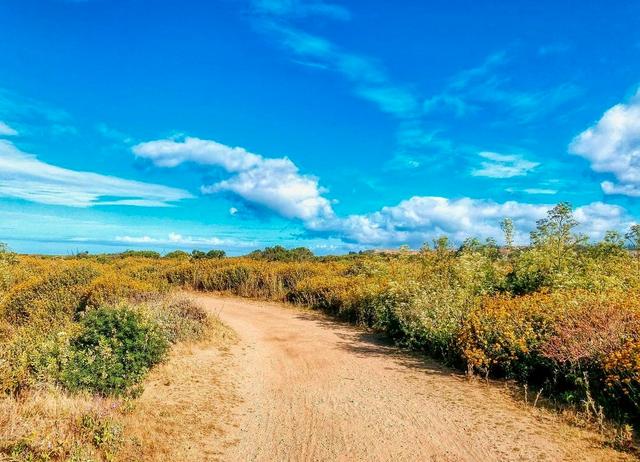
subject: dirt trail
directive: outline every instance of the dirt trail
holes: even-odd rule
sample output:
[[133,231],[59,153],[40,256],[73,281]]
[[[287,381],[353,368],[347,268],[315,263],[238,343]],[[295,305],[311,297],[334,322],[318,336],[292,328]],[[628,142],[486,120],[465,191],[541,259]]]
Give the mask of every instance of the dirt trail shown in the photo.
[[331,321],[320,314],[273,304],[233,298],[197,295],[197,300],[237,332],[240,340],[232,350],[232,358],[226,371],[237,385],[237,392],[242,400],[228,429],[233,444],[227,444],[222,460],[237,461],[338,461],[355,460],[378,461],[406,461],[625,460],[625,456],[600,447],[597,435],[571,427],[549,413],[525,407],[514,400],[499,386],[470,381],[430,360],[406,354],[355,328]]

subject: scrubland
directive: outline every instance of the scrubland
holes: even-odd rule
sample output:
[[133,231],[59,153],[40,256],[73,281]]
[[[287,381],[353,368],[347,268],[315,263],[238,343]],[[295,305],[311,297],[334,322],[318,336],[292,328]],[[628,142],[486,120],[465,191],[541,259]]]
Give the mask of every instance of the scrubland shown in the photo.
[[640,244],[640,229],[630,230],[627,241],[618,233],[608,233],[603,241],[591,244],[578,234],[569,206],[561,203],[539,222],[528,247],[516,247],[511,244],[511,224],[505,221],[506,246],[471,238],[455,249],[444,237],[416,252],[363,254],[334,257],[313,257],[306,251],[274,248],[239,258],[175,252],[165,258],[152,253],[96,256],[54,257],[14,255],[5,249],[0,254],[0,403],[0,453],[15,460],[123,460],[140,458],[140,454],[161,454],[163,449],[146,440],[130,421],[144,405],[144,384],[153,384],[154,375],[181,360],[179,353],[209,342],[220,348],[232,341],[231,333],[178,292],[182,289],[220,292],[311,307],[386,334],[400,345],[425,353],[474,376],[512,379],[525,388],[528,400],[539,400],[560,409],[570,409],[603,429],[609,425],[612,445],[632,450],[640,409],[640,257],[627,247]]
[[[45,460],[155,460],[164,452],[156,446],[175,430],[176,422],[170,420],[162,431],[149,432],[149,413],[171,405],[165,402],[152,407],[144,404],[153,399],[145,395],[142,381],[176,381],[172,376],[202,366],[202,352],[224,345],[233,335],[214,318],[209,316],[186,297],[173,293],[152,259],[49,258],[14,255],[5,250],[0,255],[1,292],[0,346],[0,459],[36,461]],[[216,365],[209,362],[203,365],[208,372]],[[173,409],[172,416],[177,417],[183,414]]]

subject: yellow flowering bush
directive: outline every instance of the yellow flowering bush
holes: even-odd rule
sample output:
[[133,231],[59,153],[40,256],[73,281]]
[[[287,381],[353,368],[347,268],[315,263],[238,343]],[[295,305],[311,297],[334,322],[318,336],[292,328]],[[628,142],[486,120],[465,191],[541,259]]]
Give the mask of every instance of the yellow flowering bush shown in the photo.
[[133,279],[132,277],[111,271],[107,271],[94,279],[88,286],[82,300],[85,308],[96,308],[100,306],[114,304],[122,300],[141,301],[159,294],[162,288],[146,281]]
[[461,325],[457,341],[469,371],[478,371],[484,374],[495,373],[502,375],[519,375],[525,379],[528,374],[528,368],[533,365],[524,360],[531,355],[535,355],[541,343],[552,331],[554,322],[562,315],[557,300],[545,293],[537,293],[516,298],[504,295],[481,298],[469,311]]

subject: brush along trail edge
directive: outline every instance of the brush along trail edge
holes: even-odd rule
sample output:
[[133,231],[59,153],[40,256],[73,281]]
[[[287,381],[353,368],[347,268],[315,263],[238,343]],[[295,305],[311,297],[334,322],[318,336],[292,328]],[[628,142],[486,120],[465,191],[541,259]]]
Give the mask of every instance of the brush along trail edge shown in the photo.
[[631,456],[603,447],[601,436],[569,425],[556,415],[540,408],[534,409],[516,400],[500,385],[473,381],[426,358],[409,354],[389,345],[376,336],[351,326],[332,321],[322,314],[272,303],[194,293],[195,301],[236,331],[240,341],[231,349],[232,357],[225,373],[231,377],[241,399],[232,416],[221,461],[319,461],[323,460],[404,461],[488,461],[631,460]]

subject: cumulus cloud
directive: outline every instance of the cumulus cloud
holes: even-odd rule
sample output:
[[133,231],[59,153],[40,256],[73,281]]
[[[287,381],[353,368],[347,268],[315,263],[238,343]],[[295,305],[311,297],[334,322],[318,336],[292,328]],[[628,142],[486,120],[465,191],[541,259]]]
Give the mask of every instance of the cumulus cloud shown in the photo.
[[117,205],[159,207],[171,206],[175,202],[192,197],[187,191],[166,186],[135,181],[89,172],[76,171],[60,167],[40,161],[34,156],[21,151],[9,141],[0,140],[0,196],[17,198],[45,204],[79,207],[87,207],[97,205]]
[[470,236],[497,237],[501,235],[499,221],[505,217],[511,217],[519,229],[528,230],[532,228],[536,220],[543,216],[548,208],[543,205],[523,204],[511,201],[502,204],[491,201],[466,198],[456,199],[428,196],[414,196],[394,206],[385,207],[374,213],[363,215],[354,215],[323,224],[328,228],[338,229],[349,240],[364,244],[373,244],[396,245],[404,243],[419,245],[443,234],[458,242]]
[[18,132],[3,121],[0,121],[0,136],[14,136],[18,135]]
[[[230,174],[228,178],[201,188],[204,194],[230,193],[251,204],[264,207],[286,218],[300,220],[307,230],[327,236],[333,236],[348,243],[369,246],[408,244],[418,246],[440,235],[447,235],[457,243],[471,236],[501,238],[500,220],[510,216],[519,232],[516,237],[518,242],[528,243],[528,232],[535,228],[536,221],[544,216],[554,204],[534,204],[511,201],[500,203],[490,200],[465,198],[453,199],[429,196],[414,196],[394,206],[385,207],[373,213],[344,216],[337,216],[316,177],[299,173],[298,167],[288,158],[266,158],[237,147],[233,148],[214,141],[187,138],[183,140],[162,140],[146,142],[134,147],[135,154],[148,159],[158,166],[175,166],[188,162],[218,167]],[[632,222],[626,211],[618,206],[597,202],[575,209],[576,216],[583,224],[580,230],[594,239],[601,238],[607,229],[625,229]],[[538,165],[517,156],[486,152],[481,156],[493,165],[484,165],[482,175],[506,178],[524,173]],[[526,191],[531,194],[553,194],[556,190],[544,189],[531,189]],[[229,211],[233,216],[239,211],[233,206]]]
[[167,139],[141,143],[133,147],[133,151],[136,156],[151,160],[154,165],[162,167],[175,167],[181,164],[189,162],[204,165],[220,167],[229,172],[237,172],[246,170],[253,167],[261,161],[263,157],[251,153],[240,147],[232,147],[213,141],[191,137],[187,137],[183,140]]
[[626,231],[630,226],[634,224],[634,220],[623,207],[618,206],[601,202],[596,202],[577,208],[574,213],[576,220],[580,223],[579,227],[579,231],[587,235],[592,239],[602,239],[608,230],[613,230]]
[[189,162],[221,168],[231,174],[229,178],[213,184],[202,186],[201,191],[206,194],[211,194],[224,192],[233,194],[252,204],[267,208],[286,218],[299,219],[305,221],[333,216],[333,211],[329,200],[322,196],[326,191],[321,187],[316,177],[300,173],[298,168],[289,158],[266,158],[237,147],[230,147],[214,141],[195,138],[187,138],[183,141],[175,140],[161,140],[146,142],[136,146],[132,149],[137,156],[151,160],[155,165],[163,167],[174,167],[183,163]]
[[640,197],[640,91],[626,104],[618,104],[608,109],[597,123],[580,134],[573,140],[569,147],[569,151],[574,154],[583,157],[589,161],[593,170],[600,173],[608,173],[613,175],[617,182],[605,181],[601,184],[603,191],[607,194],[620,194],[629,196]]
[[494,178],[509,178],[517,176],[523,176],[541,164],[529,161],[517,155],[508,155],[485,151],[478,154],[486,160],[480,163],[480,168],[475,169],[471,172],[473,176],[480,176]]
[[333,212],[329,201],[321,195],[325,191],[319,186],[317,177],[300,174],[296,165],[287,158],[281,159],[265,159],[258,165],[220,182],[202,188],[202,193],[231,192],[251,203],[266,207],[287,218],[296,218],[304,221],[320,217],[329,217]]
[[[513,220],[517,230],[516,241],[523,244],[528,243],[528,233],[535,228],[536,221],[546,215],[552,204],[531,204],[512,201],[501,203],[490,200],[483,200],[467,198],[451,199],[440,197],[427,197],[415,196],[394,206],[386,207],[374,213],[362,215],[353,215],[313,224],[312,230],[328,232],[338,232],[346,241],[369,245],[379,245],[396,246],[402,244],[418,246],[441,235],[446,235],[456,242],[460,242],[470,236],[491,237],[501,240],[503,235],[498,223],[507,216]],[[623,208],[618,206],[597,202],[575,209],[575,217],[582,223],[579,230],[594,239],[600,239],[608,229],[626,229],[632,221]]]

